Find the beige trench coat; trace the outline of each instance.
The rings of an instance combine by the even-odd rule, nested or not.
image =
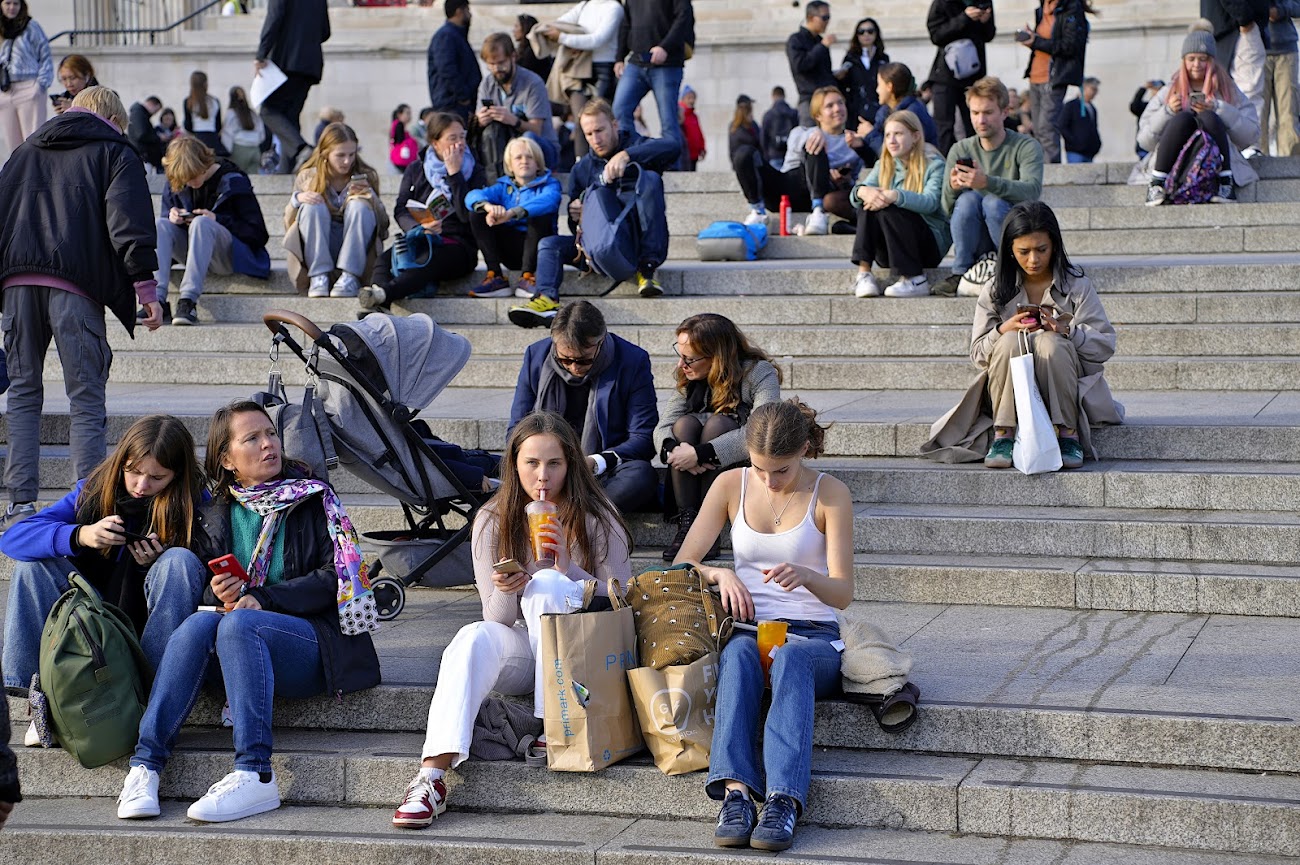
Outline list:
[[[315,177],[315,169],[302,169],[295,178],[294,190],[284,211],[285,234],[283,244],[287,255],[286,268],[289,277],[299,294],[305,294],[309,286],[309,275],[303,261],[304,253],[303,245],[297,222],[298,209],[293,205],[293,196],[299,192],[312,189]],[[382,252],[389,230],[389,220],[376,189],[369,199],[376,216],[375,236],[367,255],[364,273],[360,275],[363,281],[369,280],[377,259]]]

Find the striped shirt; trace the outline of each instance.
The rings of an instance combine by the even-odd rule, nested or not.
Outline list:
[[[16,82],[35,79],[43,90],[50,87],[54,79],[54,68],[49,42],[43,30],[35,20],[31,20],[22,33],[15,39],[3,41],[0,45],[0,58],[8,68],[12,80]]]

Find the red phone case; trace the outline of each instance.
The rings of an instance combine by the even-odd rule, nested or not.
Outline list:
[[[214,574],[229,574],[237,577],[244,582],[248,582],[250,578],[233,554],[227,554],[209,561],[208,565]]]

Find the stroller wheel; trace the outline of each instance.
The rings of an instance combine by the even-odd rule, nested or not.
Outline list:
[[[378,618],[382,621],[392,621],[403,611],[406,600],[405,586],[400,579],[385,576],[374,580],[371,586],[376,601]]]

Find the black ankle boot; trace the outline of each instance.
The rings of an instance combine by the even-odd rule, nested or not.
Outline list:
[[[697,515],[697,511],[688,509],[681,509],[677,515],[678,530],[672,542],[663,552],[663,559],[671,563],[677,556]]]

